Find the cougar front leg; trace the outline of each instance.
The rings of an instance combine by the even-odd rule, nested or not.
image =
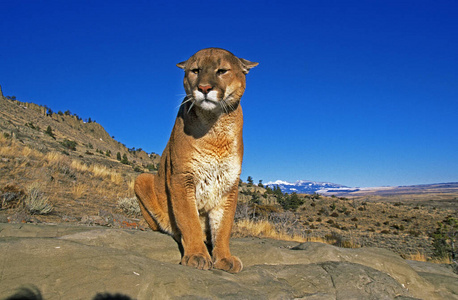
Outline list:
[[[194,267],[198,269],[208,270],[212,268],[212,260],[204,243],[204,238],[202,229],[196,204],[195,194],[195,190],[193,186],[184,184],[185,180],[178,180],[173,181],[171,188],[171,195],[172,207],[178,228],[181,235],[181,241],[183,249],[183,256],[180,264]]]
[[[209,214],[211,230],[212,230],[212,238],[213,248],[212,255],[214,264],[214,268],[220,269],[232,273],[237,273],[241,271],[243,267],[241,260],[237,257],[231,255],[229,247],[229,242],[234,218],[236,209],[238,193],[238,188],[236,184],[226,199],[223,199],[222,204],[218,207],[212,210]]]

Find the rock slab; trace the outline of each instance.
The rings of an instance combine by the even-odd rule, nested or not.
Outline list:
[[[44,299],[92,299],[98,293],[122,294],[135,299],[348,299],[458,299],[458,276],[446,268],[426,263],[407,262],[391,251],[375,248],[345,249],[319,243],[299,243],[253,238],[232,239],[231,244],[232,253],[242,258],[244,269],[240,274],[231,274],[218,270],[202,271],[179,265],[180,257],[177,245],[169,236],[149,231],[56,225],[0,224],[0,298],[12,295],[19,286],[32,284],[40,290]]]

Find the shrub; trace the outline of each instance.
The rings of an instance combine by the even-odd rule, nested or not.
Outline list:
[[[138,201],[136,197],[131,197],[133,198],[120,198],[117,203],[118,204],[118,208],[128,215],[133,216],[138,216],[141,214],[141,210]]]
[[[49,199],[44,194],[41,190],[41,186],[37,183],[33,183],[27,190],[27,196],[25,200],[25,206],[28,211],[32,214],[48,214],[53,210],[53,206],[49,203]]]
[[[149,164],[145,167],[150,171],[155,171],[158,169],[153,165],[155,164]]]
[[[457,256],[457,251],[456,247],[458,234],[458,220],[451,216],[447,216],[442,222],[438,222],[437,225],[438,225],[434,233],[432,234],[434,251],[435,256],[442,258],[446,257],[450,257],[454,260]]]
[[[415,237],[421,236],[419,235],[422,234],[418,231],[414,230],[410,230],[408,231],[409,235],[411,235]]]
[[[69,139],[64,139],[61,143],[64,147],[70,150],[75,151],[76,151],[76,147],[77,143],[75,141],[67,140]]]

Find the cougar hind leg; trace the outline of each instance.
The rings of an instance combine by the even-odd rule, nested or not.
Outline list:
[[[134,190],[140,205],[141,211],[143,216],[152,230],[157,231],[161,231],[166,233],[173,234],[167,209],[166,203],[164,203],[165,207],[158,201],[154,186],[155,182],[155,175],[147,173],[139,175],[135,181]]]

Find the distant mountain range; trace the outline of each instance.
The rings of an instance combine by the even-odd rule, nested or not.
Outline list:
[[[458,192],[458,182],[430,184],[424,184],[408,186],[382,187],[367,187],[363,188],[355,187],[349,187],[338,184],[326,182],[319,182],[304,180],[299,180],[294,183],[278,180],[277,181],[265,183],[265,186],[273,187],[277,186],[285,193],[312,194],[316,193],[327,196],[335,195],[338,196],[357,196],[373,194],[371,195],[385,195],[404,194],[433,192],[440,193],[454,193]]]
[[[298,193],[309,194],[318,193],[323,194],[331,192],[346,193],[358,191],[361,189],[357,188],[352,188],[342,185],[333,183],[325,182],[319,182],[304,180],[299,180],[294,183],[292,183],[280,180],[273,182],[269,182],[264,185],[274,188],[276,185],[285,193],[289,193],[289,194],[294,192]]]

